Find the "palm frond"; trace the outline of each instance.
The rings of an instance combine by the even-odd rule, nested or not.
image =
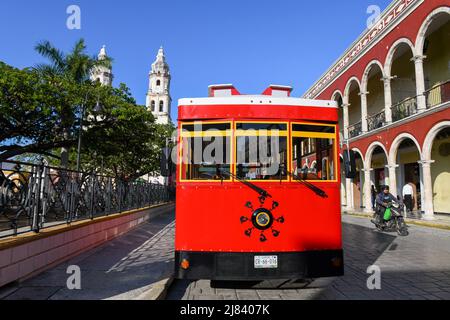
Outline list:
[[[86,48],[85,42],[83,38],[81,38],[76,42],[74,47],[71,53],[72,56],[78,56],[82,55],[84,51],[85,51],[87,47]]]
[[[64,53],[55,47],[48,41],[41,41],[35,46],[35,50],[44,57],[50,60],[51,63],[58,68],[63,69],[65,64],[65,57]]]
[[[61,76],[64,74],[64,70],[55,66],[46,64],[38,64],[31,70],[33,70],[40,73],[42,75],[46,77],[48,76],[48,77],[56,75],[60,75]]]

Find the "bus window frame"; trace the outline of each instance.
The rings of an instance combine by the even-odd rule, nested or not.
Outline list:
[[[337,145],[338,141],[338,128],[337,124],[322,123],[312,122],[303,122],[305,121],[297,122],[292,121],[290,126],[291,140],[291,150],[294,143],[294,138],[305,138],[332,139],[334,140],[333,147],[333,152],[334,164],[333,168],[334,172],[334,180],[306,180],[307,182],[312,183],[335,183],[339,182],[338,175],[338,150]],[[324,133],[318,132],[300,131],[294,130],[294,125],[307,125],[311,126],[334,127],[334,133]],[[294,158],[292,151],[290,155],[291,158],[290,165],[292,165]],[[329,157],[327,157],[327,161],[329,162]]]
[[[231,183],[234,181],[230,176],[228,179],[218,180],[211,179],[203,180],[187,179],[183,179],[183,138],[224,137],[230,137],[230,148],[229,152],[230,158],[230,169],[233,170],[233,154],[234,150],[233,135],[234,137],[233,128],[233,121],[229,120],[227,121],[202,121],[184,122],[180,122],[179,137],[179,147],[178,156],[179,162],[178,166],[179,170],[179,183],[219,183],[217,184],[225,183]],[[211,130],[208,134],[207,131],[189,132],[183,132],[183,126],[188,125],[198,125],[201,124],[229,124],[231,129],[225,130]],[[219,134],[210,134],[212,133],[221,133]]]
[[[234,154],[232,167],[234,175],[237,175],[237,140],[238,137],[248,137],[248,134],[241,134],[238,132],[247,131],[243,129],[237,129],[237,124],[259,124],[257,123],[266,124],[281,124],[286,125],[286,130],[279,130],[279,137],[286,137],[287,153],[287,162],[288,172],[290,172],[291,165],[289,159],[290,159],[291,147],[289,142],[290,138],[290,125],[289,121],[274,121],[242,120],[234,121],[233,132],[233,145],[236,145],[233,149],[233,154]],[[281,180],[280,179],[274,180],[249,180],[249,182],[276,183],[288,183],[292,181],[289,175],[286,175],[286,178]],[[256,134],[257,137],[262,136],[268,136],[270,135],[262,135]]]

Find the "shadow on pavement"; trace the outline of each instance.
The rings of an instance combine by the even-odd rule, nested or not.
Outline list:
[[[9,300],[43,300],[47,299],[58,300],[73,300],[84,299],[88,300],[111,299],[133,299],[146,290],[154,283],[170,275],[173,269],[173,242],[172,238],[173,228],[167,228],[174,220],[174,205],[156,208],[152,213],[149,221],[142,224],[132,231],[98,247],[88,251],[41,274],[18,285],[17,289],[5,298]],[[69,276],[66,272],[69,265],[78,265],[81,270],[81,290],[71,290],[67,289],[66,283]],[[170,236],[163,236],[170,232]]]
[[[275,281],[253,282],[227,282],[223,281],[217,282],[209,282],[209,288],[199,289],[198,291],[196,281],[182,280],[176,280],[173,284],[167,297],[168,300],[189,299],[193,299],[193,295],[190,291],[195,291],[197,296],[202,290],[207,291],[209,296],[213,291],[216,295],[221,289],[230,289],[254,291],[254,290],[275,291],[282,289],[294,290],[295,289],[320,289],[324,293],[316,296],[317,299],[326,298],[331,298],[331,294],[327,292],[327,288],[333,288],[334,282],[357,282],[366,286],[367,274],[367,268],[376,262],[381,255],[387,250],[396,248],[392,245],[397,236],[376,231],[375,229],[353,224],[343,223],[343,233],[345,268],[345,276],[338,278],[328,278],[316,279],[294,280],[289,283],[285,280]]]

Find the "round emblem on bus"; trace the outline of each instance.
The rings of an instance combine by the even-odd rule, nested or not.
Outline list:
[[[269,229],[273,225],[273,221],[274,221],[272,213],[268,210],[264,208],[260,208],[255,211],[252,216],[252,220],[253,224],[257,229],[261,230],[265,230]]]

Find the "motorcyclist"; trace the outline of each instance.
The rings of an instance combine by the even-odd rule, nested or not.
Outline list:
[[[389,205],[389,203],[396,202],[397,204],[398,200],[390,193],[390,189],[389,186],[384,186],[381,193],[377,195],[376,202],[376,208],[374,218],[372,221],[375,224],[383,224],[384,222],[384,214],[386,210]]]

